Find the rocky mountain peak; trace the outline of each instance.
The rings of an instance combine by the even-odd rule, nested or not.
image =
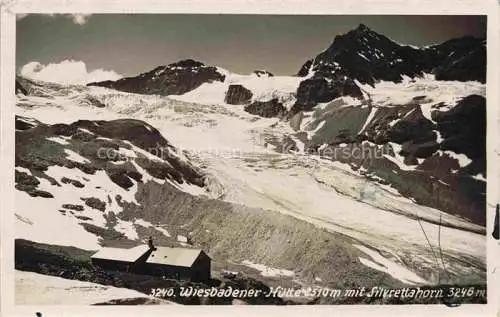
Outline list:
[[[370,30],[365,24],[361,23],[360,23],[356,29],[357,30],[362,31],[366,31]]]
[[[365,24],[361,23],[362,24],[359,24],[357,28],[348,32],[349,33],[351,34],[362,35],[381,36],[381,34],[379,34],[371,29],[367,26]]]
[[[198,61],[191,59],[186,59],[184,60],[180,60],[180,61],[169,64],[168,66],[173,67],[192,68],[196,68],[205,66],[205,64],[199,61]]]
[[[205,83],[216,81],[224,81],[225,76],[219,72],[217,68],[213,66],[208,66],[201,62],[191,59],[184,59],[170,64],[166,66],[159,66],[148,72],[142,73],[137,76],[125,78],[115,81],[108,81],[93,83],[89,83],[88,86],[100,86],[128,92],[144,94],[171,95],[181,95],[196,88]]]
[[[450,40],[440,44],[421,49],[399,44],[385,36],[377,33],[364,24],[360,24],[357,28],[346,33],[336,36],[330,46],[324,51],[304,63],[298,73],[301,77],[309,76],[306,80],[302,81],[297,93],[297,104],[293,107],[294,111],[308,109],[320,102],[325,102],[346,94],[355,97],[360,97],[361,93],[354,81],[373,86],[379,81],[401,82],[404,77],[422,77],[425,73],[434,74],[437,80],[460,81],[477,81],[484,83],[486,79],[486,51],[485,40],[467,36]],[[314,97],[310,91],[321,91],[320,97]],[[341,86],[350,88],[342,91],[338,90]]]

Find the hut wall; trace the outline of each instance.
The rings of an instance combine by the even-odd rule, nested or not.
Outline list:
[[[199,256],[195,261],[192,266],[192,273],[191,275],[192,281],[208,281],[211,277],[211,260],[206,253],[202,251]]]

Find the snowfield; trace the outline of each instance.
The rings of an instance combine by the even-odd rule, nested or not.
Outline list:
[[[417,78],[413,79],[405,76],[402,83],[398,83],[383,81],[377,83],[374,87],[362,84],[356,81],[358,86],[371,98],[374,104],[381,106],[392,106],[405,104],[409,103],[417,97],[426,97],[422,106],[422,110],[426,118],[432,121],[430,114],[430,105],[442,102],[448,106],[439,109],[444,112],[455,106],[458,100],[469,95],[475,94],[486,97],[486,89],[484,84],[477,82],[443,81],[439,81],[435,80],[434,75],[426,74],[421,78]]]
[[[16,270],[15,273],[15,299],[16,305],[89,305],[106,302],[111,300],[131,298],[149,298],[151,297],[137,291],[124,288],[120,288],[88,282],[70,280],[58,277]],[[159,301],[163,304],[175,304],[164,300],[155,299],[154,300]]]
[[[231,75],[222,83],[206,84],[184,95],[168,97],[131,94],[100,87],[81,87],[67,90],[65,96],[55,91],[47,91],[53,97],[48,104],[47,98],[19,96],[17,113],[48,123],[69,123],[78,119],[101,120],[133,117],[147,122],[156,128],[175,146],[188,152],[192,159],[203,167],[219,187],[211,193],[214,198],[221,197],[227,201],[281,212],[353,238],[364,245],[354,245],[367,255],[359,260],[367,266],[389,274],[405,283],[434,283],[409,270],[405,264],[408,260],[422,267],[442,269],[441,263],[436,263],[435,253],[441,248],[447,270],[464,276],[476,268],[470,267],[469,260],[486,263],[486,242],[484,236],[468,231],[482,228],[461,218],[430,208],[419,205],[404,197],[392,188],[369,181],[343,164],[327,161],[311,156],[275,153],[263,140],[263,134],[279,137],[294,133],[289,125],[274,118],[261,118],[245,112],[242,106],[224,104],[224,94],[229,84],[238,83],[257,92],[253,95],[256,100],[272,99],[275,91],[293,92],[303,78],[264,77]],[[40,211],[57,209],[62,203],[70,203],[82,196],[67,184],[55,191],[52,185],[42,182],[56,198],[52,200],[33,199],[23,192],[16,191],[17,237],[48,243],[77,246],[87,249],[95,249],[98,245],[98,239],[76,223],[64,220],[64,216],[44,214]],[[425,95],[434,102],[445,101],[451,108],[458,97],[476,93],[484,95],[484,85],[473,83],[438,82],[427,77],[413,81],[407,80],[400,84],[382,82],[374,88],[363,86],[364,91],[379,104],[385,106],[410,101],[415,97]],[[126,192],[103,175],[98,174],[89,182],[103,190],[92,190],[89,196],[106,198],[108,192],[121,195],[130,201],[134,200],[134,188]],[[105,104],[105,108],[90,107],[77,102],[82,95],[90,95]],[[85,214],[93,219],[92,224],[103,226],[102,213],[85,208]],[[69,171],[54,167],[48,171],[54,178],[67,175]],[[133,237],[133,223],[124,223],[119,226],[123,232]],[[51,230],[51,224],[57,222],[63,227],[59,230]],[[253,263],[245,263],[264,272],[268,270]],[[404,164],[396,157],[390,157],[399,165]],[[460,157],[461,164],[467,164],[467,158]],[[439,221],[454,227],[438,226]],[[373,117],[374,111],[367,119],[366,126]],[[83,175],[72,175],[76,180]],[[72,199],[73,192],[79,196]]]
[[[354,246],[367,254],[372,259],[368,259],[361,257],[358,259],[365,265],[373,268],[380,271],[385,272],[394,277],[408,284],[429,284],[429,282],[423,279],[414,273],[410,271],[401,265],[396,264],[388,260],[382,256],[378,253],[365,247],[357,245]]]
[[[225,95],[230,85],[241,85],[253,92],[252,101],[268,101],[274,98],[278,98],[279,102],[283,102],[283,106],[289,110],[293,105],[296,100],[295,93],[301,82],[306,77],[286,76],[264,76],[260,77],[255,74],[245,75],[232,73],[219,67],[217,70],[225,76],[225,82],[220,82],[206,83],[195,89],[181,96],[171,96],[171,98],[176,100],[190,102],[205,104],[224,104]]]
[[[52,165],[45,174],[58,180],[64,177],[70,177],[87,185],[77,191],[72,184],[63,184],[59,186],[53,186],[47,179],[40,179],[39,189],[49,191],[55,198],[41,199],[33,197],[22,191],[16,191],[16,215],[22,216],[24,220],[16,222],[16,232],[18,236],[38,242],[62,245],[71,245],[90,250],[96,250],[100,248],[98,237],[87,231],[78,224],[82,220],[57,212],[46,212],[59,210],[63,204],[76,204],[83,205],[84,210],[77,214],[90,218],[90,220],[82,221],[101,227],[105,227],[106,223],[103,212],[87,206],[82,202],[81,197],[95,197],[104,201],[108,201],[108,195],[111,200],[111,205],[116,214],[122,210],[114,196],[121,195],[124,201],[137,203],[134,196],[137,185],[129,190],[125,190],[111,181],[104,171],[98,171],[93,175],[86,174],[78,169],[71,169]],[[121,224],[119,232],[129,234],[132,224]],[[52,228],[57,222],[59,231]]]
[[[85,184],[85,187],[77,189],[72,185],[63,183],[59,186],[54,186],[45,178],[40,179],[39,189],[50,192],[55,198],[41,199],[31,196],[25,192],[16,190],[15,195],[16,209],[15,214],[17,218],[16,227],[16,236],[38,242],[69,246],[74,246],[89,250],[97,250],[101,248],[98,237],[84,229],[79,223],[87,223],[105,229],[107,222],[105,218],[111,211],[118,215],[123,209],[116,199],[116,195],[120,195],[122,201],[138,203],[134,197],[137,190],[137,184],[126,190],[112,182],[105,172],[100,170],[93,175],[86,174],[80,170],[57,166],[51,166],[45,174],[59,181],[63,177],[67,177]],[[138,238],[135,225],[139,225],[146,228],[152,227],[161,232],[166,236],[170,236],[167,230],[158,225],[155,225],[140,219],[136,221],[125,221],[118,219],[115,230],[133,240]],[[81,197],[94,197],[108,203],[107,211],[103,212],[85,205]],[[80,218],[73,217],[59,212],[46,212],[59,210],[63,204],[83,205],[83,211],[74,211]],[[30,172],[26,169],[16,167],[19,172]],[[52,229],[56,222],[59,230]]]

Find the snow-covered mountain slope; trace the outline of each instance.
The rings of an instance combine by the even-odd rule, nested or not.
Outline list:
[[[217,82],[205,83],[193,90],[182,95],[169,97],[178,100],[206,104],[221,104],[225,103],[232,104],[250,104],[256,102],[267,102],[276,99],[286,110],[290,110],[296,100],[295,95],[297,89],[300,83],[304,78],[293,76],[260,76],[254,73],[247,75],[236,74],[222,68],[218,68],[219,72],[225,75],[225,80],[222,82]],[[244,90],[249,90],[246,94]]]
[[[186,156],[163,138],[155,128],[141,121],[126,119],[110,121],[92,121],[80,120],[69,125],[63,124],[46,125],[34,119],[25,117],[16,117],[16,200],[17,232],[19,236],[37,241],[55,243],[62,245],[76,245],[88,249],[99,249],[99,241],[112,236],[116,238],[134,240],[139,238],[135,227],[147,228],[168,234],[167,231],[156,225],[143,221],[132,222],[117,218],[125,203],[137,203],[135,196],[139,183],[153,181],[161,184],[168,183],[179,190],[198,195],[205,193],[205,176],[201,170],[193,165]],[[51,230],[50,227],[57,222],[60,230]],[[68,240],[68,232],[72,233],[73,238]]]
[[[311,111],[301,111],[291,118],[290,124],[296,131],[292,148],[349,164],[366,175],[372,176],[392,186],[408,197],[415,199],[418,203],[463,216],[481,225],[485,225],[486,161],[486,112],[485,85],[477,82],[460,82],[436,81],[432,75],[427,75],[422,78],[411,79],[407,77],[401,83],[379,82],[373,87],[356,82],[365,95],[365,100],[343,97],[313,107]]]
[[[352,165],[373,179],[379,179],[414,199],[420,204],[436,208],[465,217],[481,225],[485,225],[484,196],[486,190],[485,133],[485,85],[478,82],[438,81],[434,75],[426,74],[413,79],[406,76],[398,83],[382,81],[372,86],[353,81],[364,95],[363,100],[350,97],[341,97],[314,107],[309,111],[300,111],[290,119],[290,126],[297,132],[291,133],[279,123],[279,128],[261,134],[264,143],[280,151],[290,150],[317,155]],[[234,76],[234,85],[228,87],[227,83],[204,84],[197,89],[180,96],[171,96],[175,99],[238,111],[242,108],[227,104],[228,100],[224,100],[234,86],[234,101],[241,101],[238,96],[245,96],[244,88],[256,92],[255,86],[261,79],[254,76]],[[280,103],[258,101],[254,95],[245,95],[251,99],[242,103],[247,113],[251,106],[258,104],[263,111],[252,112],[263,117],[271,117],[278,113],[287,113]],[[278,80],[282,84],[293,81],[294,77],[287,78],[271,77],[267,79]],[[222,138],[222,144],[235,144],[224,141],[225,136],[215,135],[212,139]],[[248,142],[244,141],[238,147],[248,147]],[[231,75],[226,72],[226,81],[230,81]],[[284,84],[280,91],[288,91]],[[277,87],[269,84],[270,91]],[[464,128],[456,130],[463,122]]]
[[[279,269],[298,270],[305,275],[319,272],[323,280],[342,277],[331,272],[340,268],[339,261],[349,269],[362,265],[391,274],[402,281],[414,283],[437,283],[436,275],[444,269],[436,259],[436,252],[441,252],[446,269],[455,281],[484,279],[485,254],[484,227],[461,217],[415,203],[411,191],[401,192],[384,182],[388,175],[379,176],[383,183],[374,181],[377,175],[363,173],[363,169],[301,153],[288,153],[287,142],[293,142],[300,151],[301,141],[288,122],[252,115],[244,110],[245,106],[224,103],[188,102],[160,96],[131,94],[100,87],[54,87],[31,83],[30,86],[42,86],[49,97],[38,96],[34,87],[26,87],[27,95],[18,95],[18,115],[34,118],[46,124],[70,123],[79,119],[93,120],[131,118],[141,120],[168,140],[172,146],[186,152],[192,164],[201,167],[204,176],[204,194],[213,199],[193,195],[170,179],[163,184],[157,182],[137,183],[138,189],[133,200],[125,201],[116,220],[97,217],[90,208],[83,206],[89,218],[96,217],[100,222],[92,225],[99,227],[114,225],[114,230],[126,236],[124,227],[144,237],[144,229],[139,225],[141,221],[152,224],[147,228],[159,235],[160,225],[172,236],[191,234],[194,241],[214,253],[242,261],[246,260]],[[44,223],[41,215],[35,215],[23,201],[29,195],[19,190],[16,199],[19,203],[17,231],[19,236],[37,241],[48,234],[42,229],[28,230]],[[36,145],[26,142],[35,149],[47,142],[54,146],[69,142],[70,155],[64,156],[64,160],[89,158],[81,147],[75,147],[74,141],[51,135],[51,140]],[[69,183],[57,188],[39,175],[41,190],[56,193],[57,197],[66,197],[65,188],[85,197],[83,190]],[[48,177],[57,179],[76,171],[54,166],[47,169]],[[110,180],[102,180],[101,187],[112,192],[121,192]],[[366,109],[353,99],[343,98],[348,108]],[[133,151],[137,157],[142,151],[120,145],[129,160]],[[383,155],[385,161],[400,160],[394,151]],[[363,245],[379,253],[385,260],[366,252],[358,245]],[[360,120],[358,128],[367,127],[377,118],[375,113],[368,122]],[[93,243],[82,248],[93,248],[98,238],[81,237]],[[89,123],[84,128],[95,134],[100,134]],[[60,213],[55,206],[46,206],[47,212]],[[115,135],[111,142],[122,144],[124,139]],[[393,164],[388,167],[400,173],[404,170]],[[428,180],[415,178],[414,182],[419,186]],[[135,167],[143,178],[152,178],[145,173]],[[337,255],[322,253],[337,249]],[[99,235],[100,231],[92,227],[91,233]],[[86,175],[70,175],[77,180]],[[409,182],[407,178],[398,178],[401,183]],[[53,244],[64,243],[59,239],[54,239]],[[36,197],[36,202],[50,198]],[[326,257],[333,262],[325,266]],[[408,88],[410,94],[415,94],[414,88]],[[342,247],[329,245],[341,242]],[[279,213],[293,217],[282,218]],[[131,232],[127,240],[134,240]],[[402,268],[395,272],[390,267]],[[18,173],[24,171],[19,164]],[[354,264],[345,264],[342,259]],[[320,129],[311,135],[319,134]]]

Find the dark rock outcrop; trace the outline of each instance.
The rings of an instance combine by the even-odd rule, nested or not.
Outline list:
[[[28,95],[28,92],[27,91],[17,79],[15,82],[15,90],[16,94],[22,93],[20,94]]]
[[[93,96],[89,95],[88,95],[82,100],[81,104],[99,108],[104,108],[106,105],[100,101],[100,100]]]
[[[401,118],[417,107],[414,105],[399,105],[394,107],[380,107],[376,108],[376,111],[372,120],[367,125],[363,131],[361,131],[361,135],[365,138],[362,139],[370,140],[377,144],[383,144],[389,142],[390,140],[389,134],[392,128],[390,123]]]
[[[37,178],[24,172],[20,172],[16,170],[15,173],[15,184],[16,182],[15,188],[18,190],[23,191],[33,197],[53,198],[53,195],[49,192],[37,189],[40,182]]]
[[[257,101],[245,106],[244,110],[249,113],[263,117],[267,118],[274,117],[282,117],[286,114],[286,109],[276,98],[271,100],[263,102]]]
[[[81,198],[81,200],[85,202],[86,205],[94,209],[104,212],[106,209],[106,203],[97,198],[93,197],[87,197],[85,198]]]
[[[347,33],[336,36],[329,48],[315,57],[311,66],[316,75],[326,76],[330,77],[333,74],[341,73],[351,79],[356,79],[363,83],[374,84],[375,80],[382,80],[397,81],[401,80],[401,75],[406,75],[412,77],[419,75],[424,65],[419,60],[418,50],[412,48],[407,46],[402,46],[394,42],[388,38],[371,30],[365,25],[361,24],[358,28]]]
[[[63,208],[76,211],[83,211],[84,209],[85,208],[81,205],[69,204],[63,204],[62,207]]]
[[[421,109],[417,105],[407,116],[395,123],[388,133],[388,138],[393,142],[401,144],[408,141],[415,143],[421,143],[435,140],[436,136],[433,130],[434,124],[423,116]]]
[[[252,92],[243,86],[238,84],[233,84],[235,85],[230,85],[227,92],[226,91],[225,101],[226,103],[236,105],[248,104],[250,102],[253,95]]]
[[[358,168],[362,167],[365,175],[368,179],[390,185],[405,197],[410,197],[418,204],[435,208],[454,215],[458,215],[469,220],[474,223],[483,226],[485,225],[485,203],[486,183],[474,179],[461,173],[452,173],[451,169],[458,170],[459,166],[455,159],[449,157],[432,154],[438,147],[431,141],[428,146],[424,144],[416,145],[416,151],[430,150],[425,155],[429,156],[421,165],[408,166],[403,169],[397,164],[387,158],[397,155],[409,155],[405,152],[413,151],[403,148],[399,153],[395,153],[389,144],[377,149],[375,144],[351,143],[343,147],[339,145],[331,145],[321,151],[328,154],[322,157],[342,162]],[[481,230],[477,233],[485,234]],[[406,160],[407,164],[413,162]]]
[[[427,51],[436,62],[434,72],[437,80],[477,81],[486,83],[486,40],[476,38],[469,36],[460,38],[451,40],[439,45],[431,47]]]
[[[80,224],[86,231],[106,240],[128,240],[128,239],[124,234],[113,229],[105,228],[94,225],[90,223],[81,222]]]
[[[467,155],[471,159],[478,162],[481,166],[481,170],[485,171],[486,163],[485,159],[486,141],[486,98],[476,95],[471,95],[460,100],[455,107],[448,111],[443,112],[437,111],[432,113],[432,117],[437,123],[437,128],[444,139],[441,145],[441,150],[449,150]]]
[[[307,111],[313,108],[318,103],[327,102],[342,96],[351,96],[357,98],[362,98],[362,93],[359,87],[354,82],[352,79],[341,76],[336,76],[332,79],[323,77],[315,77],[302,81],[299,86],[297,92],[297,100],[291,110],[290,115],[293,115],[300,111]]]
[[[61,180],[62,183],[67,184],[71,184],[76,187],[79,188],[83,188],[85,186],[84,184],[77,180],[72,179],[65,177],[64,176]]]
[[[217,68],[212,66],[207,66],[200,62],[191,59],[187,59],[164,66],[160,66],[148,72],[132,77],[123,78],[116,81],[108,81],[89,83],[88,86],[98,86],[110,88],[127,92],[143,94],[172,95],[180,95],[195,89],[204,83],[216,81],[224,81],[225,76],[218,72]]]
[[[26,120],[20,119],[16,119],[15,125],[15,129],[18,130],[28,130],[38,125],[37,121],[33,119]]]

